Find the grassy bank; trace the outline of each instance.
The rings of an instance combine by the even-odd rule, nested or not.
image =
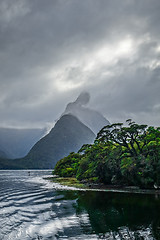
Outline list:
[[[54,177],[44,178],[54,183],[57,183],[63,186],[72,187],[79,189],[86,190],[102,191],[111,192],[121,192],[126,193],[145,194],[151,194],[160,195],[160,189],[154,190],[156,189],[141,189],[138,187],[134,186],[130,186],[112,185],[106,185],[101,183],[97,184],[90,182],[81,182],[76,179],[77,178],[70,177],[66,177],[52,176]]]
[[[79,188],[81,188],[85,189],[87,186],[79,181],[75,178],[71,177],[62,177],[55,176],[47,178],[46,179],[56,183],[58,183],[64,186]]]

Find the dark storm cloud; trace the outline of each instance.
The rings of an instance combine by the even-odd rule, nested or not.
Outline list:
[[[99,110],[112,121],[125,119],[131,117],[140,122],[145,120],[151,124],[159,124],[160,101],[159,96],[160,83],[159,79],[160,67],[160,29],[159,25],[160,19],[160,0],[126,0],[122,1],[116,0],[87,0],[83,1],[75,0],[2,0],[0,4],[0,108],[1,114],[0,125],[17,125],[24,126],[43,125],[47,122],[54,121],[64,110],[67,103],[75,100],[81,91],[88,90],[91,95],[90,106]]]

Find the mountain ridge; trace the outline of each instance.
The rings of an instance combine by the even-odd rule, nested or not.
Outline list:
[[[64,112],[49,133],[44,136],[35,143],[27,154],[26,156],[12,160],[6,159],[6,155],[4,149],[0,149],[0,168],[18,168],[42,169],[53,168],[57,162],[57,161],[66,156],[71,152],[75,152],[79,150],[84,144],[92,144],[96,136],[100,129],[106,125],[110,124],[108,120],[100,113],[85,106],[89,102],[90,96],[88,92],[82,92],[74,102],[68,103]]]
[[[95,135],[89,128],[79,121],[79,119],[69,113],[68,115],[64,115],[57,121],[55,125],[48,134],[41,139],[36,143],[25,157],[21,159],[10,160],[11,167],[15,168],[36,169],[49,169],[54,167],[58,160],[66,156],[71,152],[78,151],[81,146],[86,143],[93,143],[94,139],[95,139]],[[7,162],[8,165],[8,159]]]
[[[32,147],[40,138],[44,136],[46,132],[46,128],[34,128],[32,129],[28,128],[24,129],[8,128],[2,128],[1,126],[0,131],[0,155],[1,157],[5,156],[5,158],[9,158],[12,159],[24,157],[29,151]]]
[[[96,134],[101,130],[101,128],[105,126],[105,125],[109,125],[110,123],[101,113],[97,111],[87,107],[86,106],[89,102],[90,98],[90,94],[87,92],[82,92],[77,98],[74,102],[72,102],[68,103],[64,112],[62,115],[62,116],[66,114],[71,114],[75,116],[84,124],[88,127]]]

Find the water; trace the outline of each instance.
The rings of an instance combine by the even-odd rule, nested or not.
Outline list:
[[[30,171],[30,177],[28,171],[0,171],[0,240],[9,240],[60,239],[65,239],[73,240],[80,239],[84,240],[91,239],[106,239],[110,240],[117,239],[128,239],[133,240],[152,239],[160,239],[160,200],[159,196],[153,195],[148,195],[121,193],[114,193],[90,191],[78,191],[71,188],[68,190],[58,185],[42,179],[51,174],[51,171]]]

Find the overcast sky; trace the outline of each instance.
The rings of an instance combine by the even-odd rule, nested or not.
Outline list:
[[[82,91],[89,91],[91,99],[88,107],[99,111],[111,122],[124,122],[128,117],[139,123],[143,122],[152,125],[160,126],[160,0],[62,0],[0,0],[0,126],[39,127],[52,123],[62,114],[68,102],[73,102]]]

